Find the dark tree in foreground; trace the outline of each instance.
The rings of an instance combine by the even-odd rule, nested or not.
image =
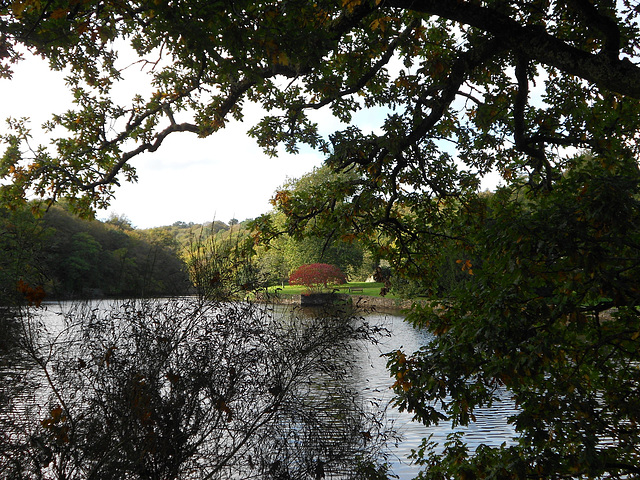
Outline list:
[[[245,304],[216,304],[190,300],[172,300],[163,302],[128,302],[75,309],[39,325],[38,311],[23,318],[25,329],[21,344],[31,361],[21,363],[24,390],[3,406],[1,420],[0,475],[4,478],[90,479],[95,478],[170,479],[284,478],[378,478],[385,470],[383,449],[389,435],[377,416],[350,387],[347,367],[354,357],[349,353],[360,341],[373,339],[373,330],[351,318],[305,318],[290,314],[276,315],[268,307]]]
[[[470,279],[438,309],[415,312],[414,321],[434,333],[437,341],[415,356],[399,354],[391,358],[401,404],[427,424],[444,416],[459,424],[473,419],[473,408],[491,402],[494,389],[508,387],[522,410],[514,419],[520,441],[510,448],[469,451],[454,441],[440,458],[427,456],[424,477],[637,477],[640,458],[638,415],[640,330],[638,268],[638,136],[640,132],[640,13],[636,1],[393,0],[161,2],[25,1],[0,5],[0,50],[4,76],[22,44],[48,58],[54,68],[70,67],[75,108],[54,117],[48,127],[68,129],[50,150],[27,147],[24,123],[14,122],[0,170],[5,179],[0,190],[3,202],[18,203],[28,190],[45,198],[71,196],[77,209],[86,211],[109,202],[116,182],[136,177],[131,161],[138,154],[155,151],[174,132],[190,132],[205,137],[223,128],[230,119],[241,119],[248,102],[259,102],[267,112],[249,131],[269,154],[281,147],[295,153],[303,143],[319,149],[337,175],[322,188],[322,196],[284,190],[275,196],[277,207],[289,217],[283,229],[292,236],[313,224],[314,233],[336,237],[355,236],[402,275],[418,279],[425,291],[443,264],[442,251],[459,256],[452,261]],[[122,76],[113,41],[127,39],[152,79],[152,89],[118,106],[110,94]],[[491,170],[502,176],[503,186],[493,197],[477,195],[480,179]],[[343,124],[323,137],[314,112],[326,108]],[[268,239],[273,222],[263,217],[256,222]]]
[[[429,328],[436,339],[417,353],[399,352],[388,356],[400,405],[427,423],[438,421],[443,413],[456,425],[474,422],[474,408],[499,401],[499,392],[506,387],[519,409],[510,420],[518,434],[518,442],[512,446],[479,449],[473,455],[464,448],[464,438],[453,439],[442,455],[424,453],[425,478],[440,479],[443,475],[508,478],[637,478],[640,473],[640,317],[638,309],[640,290],[640,177],[634,160],[612,165],[600,159],[578,158],[549,193],[533,195],[526,185],[519,190],[505,189],[479,199],[457,218],[456,230],[465,232],[466,243],[459,248],[459,270],[468,277],[449,299],[415,311],[408,317],[416,326]]]

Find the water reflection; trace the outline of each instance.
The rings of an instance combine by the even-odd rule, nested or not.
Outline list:
[[[379,345],[370,345],[360,358],[359,367],[360,375],[358,379],[361,391],[367,396],[379,398],[382,403],[392,401],[392,392],[390,388],[393,383],[386,368],[386,359],[380,355],[399,349],[408,352],[413,352],[429,342],[430,336],[426,332],[415,329],[404,321],[404,316],[397,314],[370,313],[363,316],[370,324],[383,326],[390,331],[390,335],[383,338]],[[442,445],[447,439],[447,435],[453,431],[448,423],[444,422],[437,426],[426,427],[420,423],[412,421],[412,415],[390,407],[386,413],[393,421],[403,439],[392,452],[396,458],[392,468],[401,480],[413,478],[421,470],[407,459],[412,450],[420,447],[422,440],[432,434],[432,440]],[[476,421],[464,428],[460,427],[454,430],[465,433],[465,439],[472,451],[481,444],[497,447],[504,442],[509,443],[516,432],[506,419],[515,413],[514,403],[509,398],[506,392],[503,392],[502,399],[490,408],[483,408],[475,411]]]

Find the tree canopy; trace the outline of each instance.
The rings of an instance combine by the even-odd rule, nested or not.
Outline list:
[[[123,296],[142,297],[185,294],[189,291],[190,285],[185,266],[179,257],[181,248],[178,242],[164,229],[141,231],[132,229],[125,216],[103,222],[84,220],[72,215],[60,205],[54,206],[41,216],[41,212],[30,210],[32,205],[14,210],[0,207],[0,250],[2,254],[0,265],[0,305],[20,304],[20,300],[26,298],[32,303],[39,303],[29,299],[30,289],[41,288],[46,300],[111,296]],[[15,285],[21,285],[17,293]]]
[[[17,121],[0,171],[14,183],[3,189],[12,200],[30,186],[35,193],[49,197],[72,195],[80,210],[108,203],[114,182],[135,178],[134,156],[157,150],[167,136],[175,132],[191,132],[203,137],[220,130],[231,118],[242,119],[247,104],[257,102],[268,112],[250,131],[267,153],[275,153],[280,146],[293,153],[304,143],[325,152],[330,166],[356,168],[366,179],[356,190],[362,194],[375,189],[382,204],[375,212],[391,219],[393,205],[407,195],[405,185],[443,197],[476,185],[476,175],[495,168],[507,177],[525,172],[539,185],[553,183],[557,148],[588,148],[598,152],[635,154],[634,135],[637,129],[640,70],[636,65],[639,30],[634,2],[572,0],[565,3],[548,2],[359,0],[263,2],[118,2],[34,1],[6,2],[0,11],[0,53],[5,77],[24,47],[48,59],[53,69],[67,68],[76,106],[53,117],[47,128],[63,127],[68,132],[54,141],[54,150],[25,149],[26,128]],[[126,104],[116,104],[111,94],[131,62],[137,62],[149,75],[150,92],[142,92]],[[325,107],[346,126],[329,136],[321,135],[311,113]],[[379,111],[380,123],[369,133],[349,124],[354,113],[363,109]],[[117,56],[128,44],[132,50],[129,60]]]
[[[434,308],[416,309],[412,321],[434,333],[435,341],[416,354],[397,352],[389,357],[399,403],[427,424],[445,417],[460,425],[473,420],[473,408],[496,401],[498,390],[506,388],[522,410],[512,419],[520,439],[513,445],[469,452],[457,436],[439,453],[422,450],[415,455],[425,464],[424,478],[622,477],[639,474],[640,314],[638,203],[640,179],[637,163],[640,126],[639,8],[632,0],[512,1],[409,0],[97,2],[24,0],[0,6],[0,56],[5,77],[23,47],[45,57],[55,69],[67,68],[76,106],[53,117],[46,128],[66,131],[50,148],[28,147],[26,124],[15,120],[1,165],[3,202],[17,202],[29,193],[48,198],[71,197],[77,210],[86,212],[109,203],[116,182],[136,178],[132,160],[141,153],[156,151],[168,136],[182,131],[209,137],[232,119],[242,119],[249,105],[259,104],[265,112],[248,131],[269,154],[296,152],[304,145],[317,149],[337,175],[322,185],[323,195],[305,195],[305,189],[278,191],[273,202],[287,217],[286,232],[305,231],[313,218],[314,234],[357,237],[405,276],[422,279],[426,289],[433,273],[443,266],[443,250],[467,279]],[[149,88],[126,104],[117,104],[112,93],[132,61],[149,73]],[[498,171],[504,186],[493,195],[477,194],[482,176]],[[329,109],[336,122],[329,134],[314,112]],[[358,112],[367,113],[368,127],[352,122]],[[268,217],[255,223],[270,234]],[[117,55],[131,48],[127,62]]]

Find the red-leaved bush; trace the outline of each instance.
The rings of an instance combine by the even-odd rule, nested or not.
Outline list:
[[[301,266],[292,273],[289,278],[289,284],[294,285],[302,285],[307,287],[309,291],[317,290],[323,287],[327,287],[330,285],[346,284],[346,278],[339,268],[333,265],[321,263],[307,264]]]

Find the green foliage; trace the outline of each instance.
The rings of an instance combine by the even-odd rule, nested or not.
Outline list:
[[[134,230],[130,220],[124,215],[111,214],[110,216],[104,223],[112,225],[122,230]]]
[[[253,241],[248,232],[242,225],[237,224],[228,230],[215,234],[212,229],[201,228],[199,232],[194,232],[188,243],[183,250],[183,256],[192,282],[198,295],[208,299],[223,300],[241,299],[265,289],[268,280],[262,273],[254,261]]]
[[[296,198],[297,206],[318,198],[325,206],[331,208],[331,212],[337,214],[344,208],[344,204],[336,202],[329,194],[327,190],[332,181],[351,182],[355,181],[355,176],[344,174],[336,174],[324,166],[298,179],[290,179],[276,193],[272,202],[277,207],[276,211],[264,215],[251,223],[256,241],[273,249],[280,250],[289,268],[289,273],[304,264],[317,263],[326,263],[336,266],[351,278],[359,277],[365,281],[375,268],[370,261],[367,266],[364,261],[364,248],[355,235],[340,236],[329,234],[325,231],[317,229],[318,221],[313,210],[293,217],[287,198]]]
[[[273,206],[287,217],[280,225],[269,217],[258,218],[256,239],[269,241],[275,233],[359,242],[377,260],[386,259],[395,273],[426,292],[450,297],[440,310],[415,312],[415,322],[437,336],[433,343],[414,357],[396,357],[390,368],[403,376],[397,390],[401,404],[427,423],[440,417],[429,402],[437,399],[455,424],[469,421],[474,406],[490,402],[495,388],[505,385],[523,408],[514,420],[521,439],[517,447],[470,452],[454,437],[442,457],[429,460],[425,478],[477,476],[512,477],[609,477],[638,475],[638,378],[637,195],[640,119],[640,12],[634,2],[604,0],[560,2],[409,0],[236,1],[164,3],[92,2],[27,0],[0,5],[0,75],[7,76],[21,43],[49,60],[54,68],[70,67],[69,84],[76,102],[72,110],[55,116],[46,128],[67,131],[48,148],[27,145],[30,134],[24,121],[13,121],[0,166],[2,203],[23,203],[27,192],[52,200],[68,196],[73,208],[86,213],[109,202],[116,182],[136,179],[131,161],[136,155],[157,150],[170,134],[185,131],[208,137],[231,119],[242,119],[244,106],[256,101],[265,111],[249,132],[269,155],[310,146],[327,155],[325,180],[277,192]],[[112,46],[115,41],[128,41],[148,73],[154,89],[118,106],[110,94],[121,77]],[[505,186],[492,197],[477,194],[481,178],[492,170],[500,174]],[[315,123],[314,112],[326,108],[340,123],[332,133]]]
[[[461,247],[454,242],[450,241],[440,243],[439,251],[433,258],[429,265],[430,270],[428,275],[404,275],[395,273],[389,269],[388,289],[397,295],[405,298],[432,297],[440,299],[447,298],[456,294],[460,287],[473,280],[473,269],[481,264],[481,260],[475,257],[469,258],[470,252]],[[409,259],[401,256],[399,263],[397,258],[396,265],[403,262],[406,264]],[[400,267],[399,271],[401,272],[407,267]]]
[[[425,478],[440,478],[441,473],[484,477],[500,471],[501,478],[556,477],[624,478],[637,472],[640,431],[633,425],[638,425],[640,372],[637,367],[640,356],[639,268],[640,175],[634,162],[620,161],[614,165],[604,158],[576,157],[551,192],[535,192],[527,186],[500,189],[494,196],[481,199],[484,221],[474,223],[465,213],[458,220],[468,234],[469,254],[482,259],[482,265],[460,262],[473,272],[472,279],[458,288],[454,299],[431,308],[417,309],[409,319],[434,333],[434,341],[415,354],[397,353],[389,356],[391,371],[395,376],[399,405],[428,425],[446,415],[454,425],[472,423],[474,408],[496,402],[499,389],[506,387],[520,409],[511,420],[518,434],[518,445],[496,449],[485,447],[473,454],[465,450],[463,440],[457,439],[441,454],[434,451],[425,456]]]
[[[53,207],[43,218],[43,222],[53,234],[52,240],[45,250],[45,263],[49,272],[51,291],[58,296],[129,296],[138,297],[185,293],[189,287],[188,280],[183,263],[179,257],[179,247],[172,237],[161,230],[141,231],[133,230],[127,222],[117,224],[80,220],[61,208]]]
[[[87,221],[75,217],[63,208],[54,206],[41,216],[35,216],[29,207],[3,211],[4,216],[0,228],[0,247],[4,252],[0,266],[1,304],[6,305],[26,300],[34,294],[36,288],[44,288],[48,298],[108,296],[142,296],[187,293],[189,286],[184,266],[178,255],[178,245],[170,235],[161,231],[136,231],[127,226],[124,230],[110,222]]]
[[[42,268],[42,250],[50,238],[50,234],[34,216],[30,208],[9,209],[0,207],[0,306],[19,305],[25,300],[18,288],[19,283],[34,288],[43,283],[46,275]]]
[[[597,151],[636,152],[632,138],[637,128],[640,70],[635,63],[640,30],[633,2],[577,1],[570,5],[488,1],[482,4],[455,0],[433,1],[324,0],[317,2],[189,2],[179,5],[140,1],[133,4],[109,1],[97,9],[92,2],[27,0],[2,5],[0,63],[5,77],[22,44],[50,61],[52,69],[69,68],[68,84],[74,96],[74,108],[54,115],[46,127],[51,131],[66,130],[66,134],[54,139],[50,148],[22,148],[30,135],[23,121],[15,121],[0,171],[12,181],[1,188],[7,201],[18,201],[28,190],[47,198],[71,197],[73,207],[84,212],[109,203],[115,182],[137,178],[131,160],[139,154],[156,151],[170,134],[186,131],[204,137],[222,129],[230,119],[243,119],[245,104],[256,101],[266,110],[250,131],[267,153],[276,154],[279,148],[295,153],[305,144],[328,155],[327,163],[337,170],[347,168],[363,180],[353,186],[354,214],[390,220],[397,217],[396,207],[425,190],[442,197],[476,188],[479,176],[494,168],[507,179],[526,173],[538,185],[551,185],[555,147],[587,148]],[[125,77],[115,42],[126,42],[134,59],[139,59],[153,91],[140,91],[128,102],[116,103],[112,92]],[[326,137],[310,112],[326,108],[343,125]],[[374,123],[371,128],[359,127],[351,120],[364,109]],[[456,153],[442,148],[443,140],[454,146]]]
[[[256,262],[260,271],[268,285],[283,285],[288,279],[290,269],[288,260],[282,250],[277,247],[273,247],[257,252],[257,257]]]
[[[361,247],[352,243],[350,244],[340,241],[329,241],[325,239],[317,237],[310,237],[299,239],[288,237],[285,244],[284,251],[284,255],[292,269],[294,269],[305,264],[322,262],[335,265],[342,271],[349,272],[354,272],[362,265],[363,259],[363,252]]]

